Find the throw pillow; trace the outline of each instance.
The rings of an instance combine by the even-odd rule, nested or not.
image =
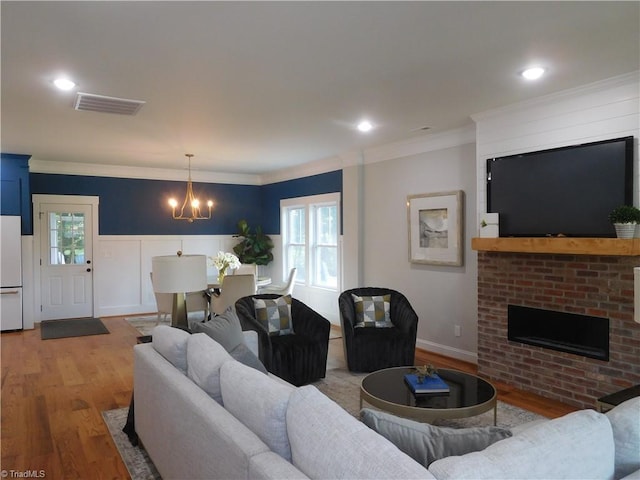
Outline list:
[[[256,355],[247,347],[245,343],[241,343],[228,353],[236,360],[263,373],[268,375],[268,371],[266,369],[264,365]]]
[[[498,441],[512,436],[511,431],[500,427],[490,427],[458,428],[439,427],[398,417],[394,415],[370,409],[363,409],[361,413],[363,423],[370,427],[393,443],[402,451],[426,467],[436,460],[451,456],[457,456],[472,452],[479,451]]]
[[[268,373],[265,367],[255,354],[245,345],[239,318],[232,307],[228,307],[224,313],[213,317],[208,321],[201,323],[192,323],[191,328],[193,333],[204,333],[221,345],[234,359],[266,374]]]
[[[210,320],[200,323],[193,323],[191,327],[192,333],[205,333],[220,344],[229,352],[235,348],[244,341],[240,322],[236,314],[230,306],[223,314],[213,316]]]
[[[359,296],[352,294],[352,298],[355,306],[356,320],[355,328],[363,328],[367,327],[380,328],[388,328],[393,327],[390,317],[390,306],[391,296],[390,294],[379,296]]]
[[[256,318],[261,325],[266,329],[269,334],[274,336],[292,334],[293,333],[293,326],[291,318],[291,307],[292,299],[290,294],[273,299],[261,299],[255,298],[253,299]]]

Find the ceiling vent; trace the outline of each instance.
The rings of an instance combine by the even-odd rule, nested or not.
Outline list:
[[[89,111],[105,113],[110,113],[124,115],[135,115],[146,102],[144,101],[126,99],[78,92],[75,100],[74,109],[84,111]]]

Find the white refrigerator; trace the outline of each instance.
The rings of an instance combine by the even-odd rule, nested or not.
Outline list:
[[[21,250],[21,216],[8,216],[2,215],[0,219],[0,331],[23,329]]]

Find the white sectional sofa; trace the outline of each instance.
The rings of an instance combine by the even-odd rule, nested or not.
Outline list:
[[[275,479],[298,478],[386,479],[525,478],[547,479],[558,478],[640,479],[640,400],[629,401],[604,415],[593,411],[582,411],[524,429],[512,437],[498,441],[482,451],[439,459],[426,467],[398,449],[393,443],[350,415],[313,386],[294,387],[235,360],[220,345],[203,333],[192,334],[168,327],[158,327],[153,333],[153,343],[137,345],[134,349],[134,385],[136,432],[163,479]]]

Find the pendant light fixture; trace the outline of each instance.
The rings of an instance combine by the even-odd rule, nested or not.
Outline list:
[[[191,223],[195,220],[211,219],[213,201],[208,200],[207,204],[208,208],[208,215],[206,216],[202,215],[199,200],[194,196],[191,175],[191,158],[195,155],[191,154],[184,154],[188,159],[188,178],[186,195],[183,203],[180,209],[179,215],[175,214],[179,203],[173,198],[169,199],[169,204],[172,208],[172,213],[173,219],[180,220],[185,220]]]

